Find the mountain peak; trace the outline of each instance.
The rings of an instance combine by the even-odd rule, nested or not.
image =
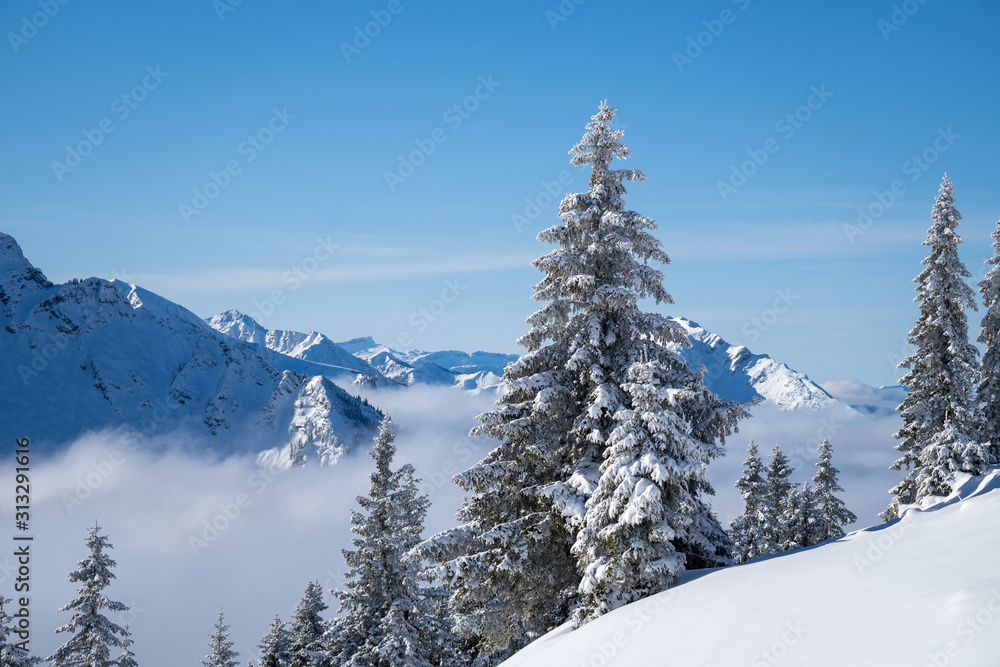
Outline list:
[[[7,234],[0,232],[0,275],[26,269],[31,269],[35,268],[25,257],[20,247],[14,238]]]

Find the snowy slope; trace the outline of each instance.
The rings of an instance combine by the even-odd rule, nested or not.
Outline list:
[[[795,371],[766,355],[754,354],[744,346],[733,346],[714,333],[709,332],[696,323],[681,317],[669,318],[680,325],[688,335],[692,347],[678,350],[692,370],[705,365],[705,384],[721,397],[743,403],[763,399],[785,410],[819,410],[836,405],[836,400],[804,374]]]
[[[793,553],[766,558],[722,570],[687,573],[684,582],[663,593],[617,610],[575,631],[564,625],[538,640],[504,663],[506,667],[573,667],[607,665],[746,665],[757,667],[776,665],[904,667],[943,666],[994,666],[1000,663],[1000,570],[996,565],[1000,546],[1000,471],[983,477],[960,477],[964,481],[950,498],[906,511],[901,520],[852,533],[841,539]]]
[[[296,415],[294,403],[281,407],[276,400],[284,373],[258,353],[255,346],[219,333],[185,308],[135,285],[93,278],[55,286],[27,261],[12,237],[0,233],[0,316],[3,320],[0,335],[0,397],[3,401],[5,432],[21,434],[51,445],[71,440],[85,432],[128,425],[146,434],[160,434],[183,427],[195,435],[215,436],[222,449],[269,447],[287,442],[288,429]],[[265,408],[270,405],[274,432],[263,432],[255,428]],[[363,428],[378,413],[371,409],[359,423]],[[353,438],[354,429],[339,424],[345,438]],[[344,393],[343,400],[356,400]]]

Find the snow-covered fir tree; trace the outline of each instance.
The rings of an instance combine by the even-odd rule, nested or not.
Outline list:
[[[834,494],[845,491],[838,482],[839,471],[832,465],[832,446],[827,438],[823,440],[818,451],[819,459],[816,464],[817,470],[812,480],[814,487],[813,493],[817,507],[817,542],[844,537],[843,527],[857,521],[856,515],[847,509],[843,501]]]
[[[801,487],[793,483],[782,505],[781,522],[783,526],[783,541],[781,545],[781,551],[792,551],[817,544],[821,541],[818,522],[819,513],[813,488],[808,484]]]
[[[790,466],[788,457],[781,451],[780,446],[776,444],[770,454],[764,478],[766,484],[764,513],[770,513],[770,525],[775,532],[771,536],[771,542],[775,545],[776,551],[782,551],[789,540],[787,527],[783,521],[789,498],[795,485],[789,480],[793,470]]]
[[[578,603],[581,576],[572,545],[587,568],[603,547],[588,542],[601,532],[593,529],[581,537],[589,500],[603,475],[601,469],[620,410],[631,410],[629,370],[636,364],[652,364],[668,386],[661,389],[697,392],[700,380],[680,366],[677,348],[688,343],[680,327],[658,314],[643,313],[637,305],[641,298],[670,304],[662,273],[650,264],[670,261],[651,231],[657,223],[624,207],[625,182],[645,179],[641,171],[611,169],[613,160],[630,157],[619,130],[610,128],[616,111],[603,102],[580,142],[570,151],[572,164],[592,167],[588,192],[567,194],[558,210],[562,223],[539,233],[539,240],[558,246],[532,264],[546,275],[534,288],[534,299],[546,303],[527,320],[531,330],[517,341],[528,351],[505,369],[502,395],[495,409],[481,416],[472,435],[486,435],[501,444],[484,459],[454,479],[470,494],[459,515],[461,525],[431,539],[424,550],[440,563],[440,577],[452,590],[452,606],[464,634],[479,638],[480,653],[501,658],[568,618]],[[725,533],[702,498],[684,509],[703,537],[718,543],[671,544],[680,561],[689,546],[714,559],[725,550]],[[691,461],[678,459],[675,471],[702,465],[706,452],[718,453],[710,439],[720,434],[706,432]],[[680,423],[702,408],[670,406]],[[710,409],[742,417],[739,406],[711,403]],[[658,494],[675,483],[664,477],[653,487]],[[688,490],[693,498],[711,487]],[[657,537],[658,549],[671,549]],[[727,423],[726,416],[712,422]]]
[[[907,469],[903,480],[890,491],[894,497],[883,517],[888,520],[898,515],[898,505],[918,502],[927,495],[947,495],[950,491],[949,476],[956,471],[981,474],[989,457],[988,449],[978,442],[979,412],[974,390],[978,369],[978,351],[968,340],[966,308],[978,309],[973,292],[963,279],[972,276],[958,256],[958,245],[963,241],[955,231],[961,216],[956,208],[953,186],[945,174],[932,211],[932,225],[923,244],[929,247],[929,254],[922,262],[925,267],[916,278],[920,314],[908,336],[908,342],[917,347],[916,351],[901,362],[900,367],[909,370],[900,382],[910,390],[898,409],[904,424],[894,436],[899,441],[894,448],[903,455],[891,465],[894,470]]]
[[[238,667],[237,658],[240,654],[233,649],[234,643],[229,636],[230,626],[224,623],[224,611],[220,608],[216,622],[213,626],[209,644],[210,652],[200,663],[206,667]]]
[[[285,667],[291,660],[291,643],[286,624],[276,615],[270,625],[267,633],[258,644],[260,656],[256,667]]]
[[[981,422],[979,430],[979,441],[990,444],[990,451],[994,463],[998,463],[1000,455],[1000,220],[992,233],[994,253],[985,263],[990,268],[978,286],[983,299],[984,314],[978,341],[985,346],[976,393],[977,401],[981,408]]]
[[[110,600],[103,592],[116,577],[112,571],[117,563],[104,552],[113,547],[105,535],[101,535],[101,526],[96,525],[87,532],[85,544],[89,552],[86,558],[77,563],[77,569],[69,573],[69,580],[81,584],[74,599],[59,610],[73,612],[70,622],[56,629],[57,633],[74,633],[70,639],[45,659],[54,667],[76,667],[80,665],[91,667],[115,667],[116,662],[110,656],[111,648],[122,648],[125,629],[108,619],[102,612],[106,610],[112,612],[128,611],[129,607],[120,602]]]
[[[616,424],[607,441],[599,481],[586,505],[587,510],[574,547],[583,575],[579,588],[582,603],[574,618],[578,624],[666,589],[685,567],[687,551],[712,565],[726,564],[728,550],[715,533],[705,534],[692,515],[703,493],[713,493],[706,474],[709,461],[722,453],[716,444],[734,429],[738,413],[704,387],[699,374],[692,383],[690,372],[680,359],[670,359],[670,363],[637,361],[629,368],[622,388],[631,407],[619,409],[613,416]],[[689,420],[691,409],[704,410],[711,423]]]
[[[731,524],[730,533],[733,544],[733,557],[736,562],[746,562],[759,556],[776,553],[780,547],[775,541],[775,537],[782,529],[775,523],[776,509],[770,505],[770,496],[768,484],[764,477],[764,465],[755,444],[752,440],[748,446],[748,454],[743,466],[743,472],[735,486],[739,491],[745,507],[744,513]]]
[[[7,667],[35,667],[43,662],[40,658],[31,656],[24,648],[27,644],[27,640],[18,641],[19,637],[14,634],[15,630],[13,618],[8,614],[7,609],[12,600],[0,596],[0,666]]]
[[[131,637],[130,627],[126,624],[124,635],[122,639],[122,652],[118,657],[115,662],[116,667],[139,667],[135,656],[131,649],[135,642]]]
[[[443,641],[447,623],[436,615],[433,597],[422,587],[427,578],[420,563],[409,556],[409,552],[419,544],[429,501],[418,489],[413,466],[407,463],[394,471],[392,465],[396,450],[391,419],[385,416],[370,454],[377,468],[371,475],[369,495],[356,498],[362,511],[352,511],[353,549],[343,551],[349,569],[345,588],[334,592],[339,599],[341,616],[331,631],[336,663],[360,667],[423,666],[457,663],[450,662],[452,657]]]
[[[288,658],[287,667],[326,667],[343,664],[332,660],[328,643],[328,625],[321,615],[328,607],[323,600],[323,589],[316,581],[308,583],[290,621],[288,631]]]

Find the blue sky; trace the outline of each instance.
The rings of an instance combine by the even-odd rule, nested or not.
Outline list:
[[[623,165],[644,170],[649,180],[631,185],[628,206],[660,222],[659,236],[672,259],[664,282],[676,301],[661,311],[689,317],[730,341],[773,356],[817,380],[852,377],[873,384],[895,383],[905,335],[916,316],[911,280],[919,271],[930,210],[943,172],[951,175],[962,215],[963,258],[978,280],[1000,209],[1000,138],[995,128],[1000,86],[1000,6],[993,2],[760,2],[465,2],[280,3],[221,0],[140,3],[11,1],[0,8],[0,76],[3,82],[0,229],[15,236],[29,258],[55,281],[88,276],[123,277],[185,305],[204,317],[232,307],[259,314],[266,327],[319,330],[338,340],[367,334],[391,345],[516,352],[537,274],[529,262],[547,250],[534,235],[559,219],[548,192],[582,191],[588,175],[570,166],[566,154],[603,98],[615,107],[634,157]],[[876,214],[858,227],[859,207]]]

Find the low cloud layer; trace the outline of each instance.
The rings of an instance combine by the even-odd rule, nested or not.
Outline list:
[[[69,614],[55,611],[71,599],[75,590],[66,575],[85,554],[83,542],[87,529],[98,521],[114,545],[117,579],[106,593],[132,607],[132,611],[116,615],[117,622],[131,624],[140,663],[148,667],[196,664],[206,653],[210,627],[221,604],[242,662],[256,658],[255,647],[276,612],[287,621],[307,582],[316,579],[328,590],[342,584],[345,569],[340,549],[350,546],[349,512],[357,495],[367,493],[372,461],[359,450],[332,468],[309,468],[283,472],[258,469],[251,454],[218,459],[189,439],[162,437],[135,447],[113,432],[84,437],[59,456],[32,464],[32,651],[43,657],[68,638],[52,631],[69,620]],[[711,465],[710,474],[717,490],[714,506],[724,523],[738,515],[742,508],[733,484],[739,475],[747,442],[753,437],[764,454],[778,441],[797,469],[793,477],[800,482],[812,477],[816,446],[823,437],[830,436],[849,507],[860,516],[859,526],[873,524],[889,499],[886,491],[900,476],[886,469],[894,458],[891,435],[896,419],[851,416],[836,408],[820,413],[789,413],[761,406],[727,444],[728,455]],[[397,462],[413,462],[432,501],[425,535],[450,527],[464,493],[452,485],[449,477],[483,457],[495,443],[465,437],[476,415],[490,408],[492,396],[474,396],[448,388],[411,388],[405,391],[369,392],[366,398],[391,414],[399,432]],[[0,518],[13,525],[13,457],[0,465],[3,492]],[[0,593],[12,596],[15,575],[12,556],[0,557]]]

